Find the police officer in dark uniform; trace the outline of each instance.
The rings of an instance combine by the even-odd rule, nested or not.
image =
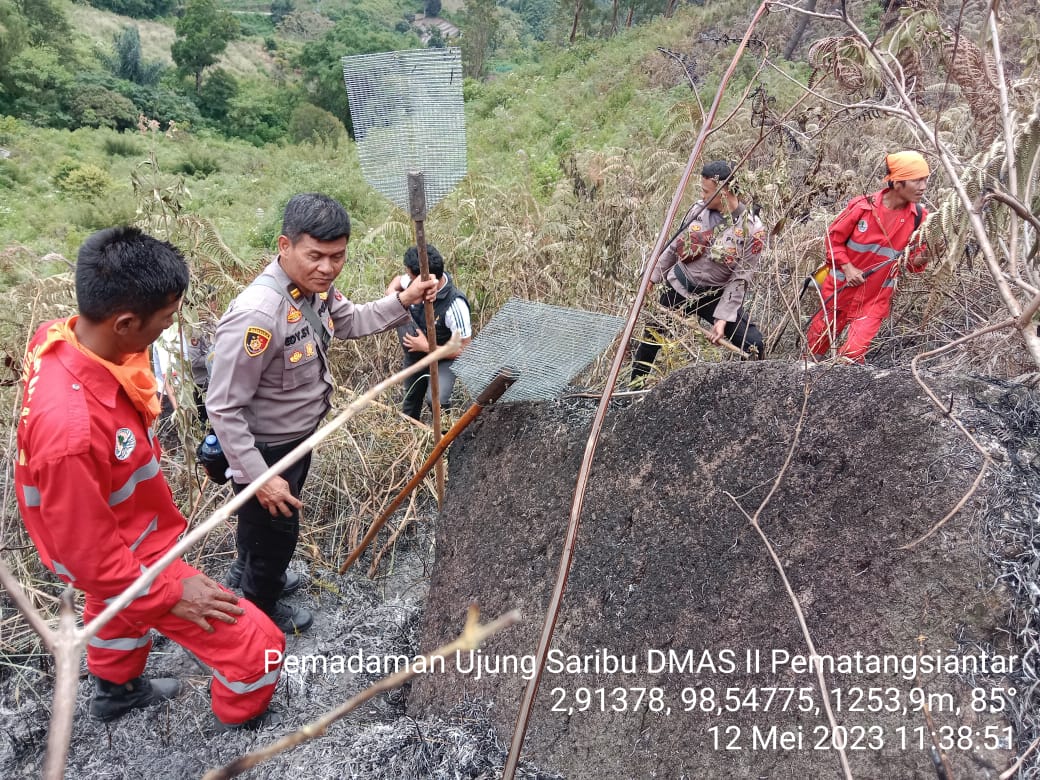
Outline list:
[[[355,306],[333,284],[345,262],[350,230],[349,215],[337,201],[321,193],[295,195],[286,206],[276,259],[233,301],[217,325],[206,405],[211,423],[227,458],[236,492],[242,489],[313,433],[330,408],[333,383],[328,361],[328,350],[332,337],[347,339],[383,332],[408,319],[408,307],[435,297],[437,281],[415,282],[406,289],[370,303]],[[237,535],[238,558],[227,580],[273,619],[283,631],[304,631],[314,620],[309,611],[278,600],[284,591],[299,587],[299,579],[286,574],[299,534],[300,495],[310,464],[309,454],[266,482],[239,511]]]

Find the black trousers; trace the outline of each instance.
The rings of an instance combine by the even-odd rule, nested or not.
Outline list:
[[[429,378],[429,368],[405,380],[404,385],[405,389],[402,402],[402,413],[420,421],[424,403],[429,403],[432,409],[432,401],[430,397]],[[452,395],[456,377],[452,369],[454,359],[446,359],[438,362],[439,401],[442,413],[450,411]],[[403,362],[403,368],[413,365],[425,356],[423,353],[406,352]]]
[[[688,299],[665,282],[660,302],[663,306],[680,311],[687,316],[695,314],[713,326],[716,307],[722,296],[723,288],[702,288]],[[760,332],[741,308],[738,312],[736,321],[727,323],[724,329],[724,335],[731,342],[742,349],[753,353],[756,348],[759,359],[764,355],[764,340]],[[649,373],[661,346],[654,338],[648,327],[634,354],[631,378],[635,380]]]
[[[286,570],[294,552],[299,536],[299,510],[294,508],[290,517],[270,514],[254,496],[238,510],[237,541],[238,554],[243,566],[241,585],[244,596],[265,612],[271,613],[282,591]],[[299,498],[312,461],[310,452],[280,474],[288,483],[292,496]],[[303,439],[286,444],[270,445],[259,444],[258,448],[267,464],[272,465],[297,446]],[[235,493],[241,492],[246,486],[233,482]]]

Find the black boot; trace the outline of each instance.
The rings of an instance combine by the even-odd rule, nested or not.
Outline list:
[[[149,680],[143,677],[138,677],[121,684],[112,683],[95,676],[95,693],[88,710],[94,718],[104,721],[110,721],[120,717],[131,710],[150,706],[175,697],[180,693],[180,682],[172,678],[158,678]]]
[[[279,597],[284,597],[292,594],[298,591],[303,584],[303,578],[298,574],[290,570],[286,570],[282,575],[283,589]],[[225,585],[231,589],[236,590],[241,588],[241,582],[244,571],[244,565],[241,558],[236,558],[225,578]]]

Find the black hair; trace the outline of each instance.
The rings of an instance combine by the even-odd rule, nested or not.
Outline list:
[[[427,253],[429,264],[429,271],[434,277],[439,279],[443,276],[444,270],[444,264],[443,257],[435,246],[431,244],[427,244]],[[406,250],[404,256],[404,264],[413,274],[420,275],[420,266],[418,248],[413,245]]]
[[[79,250],[75,273],[76,298],[80,315],[88,321],[100,323],[117,314],[129,312],[142,319],[147,319],[160,309],[169,305],[183,295],[189,284],[189,269],[179,250],[171,244],[148,235],[133,227],[124,226],[101,230],[88,237]]]
[[[349,239],[351,231],[350,219],[348,213],[340,203],[329,196],[319,193],[304,193],[293,196],[285,206],[281,233],[294,245],[305,234],[321,241],[330,241],[345,237]]]
[[[737,183],[732,179],[734,171],[733,167],[729,162],[719,160],[707,163],[702,170],[701,174],[702,178],[714,180],[721,184],[725,183],[726,189],[735,194],[737,191]]]

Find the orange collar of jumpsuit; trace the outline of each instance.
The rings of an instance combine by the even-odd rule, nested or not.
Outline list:
[[[150,426],[159,415],[161,407],[157,393],[158,389],[157,381],[152,371],[147,352],[134,353],[123,364],[116,364],[104,359],[80,343],[73,329],[79,315],[74,315],[65,320],[58,320],[48,328],[45,340],[38,354],[43,354],[59,342],[67,342],[83,354],[101,365],[110,372],[127,394],[134,406],[143,415],[146,426]]]

